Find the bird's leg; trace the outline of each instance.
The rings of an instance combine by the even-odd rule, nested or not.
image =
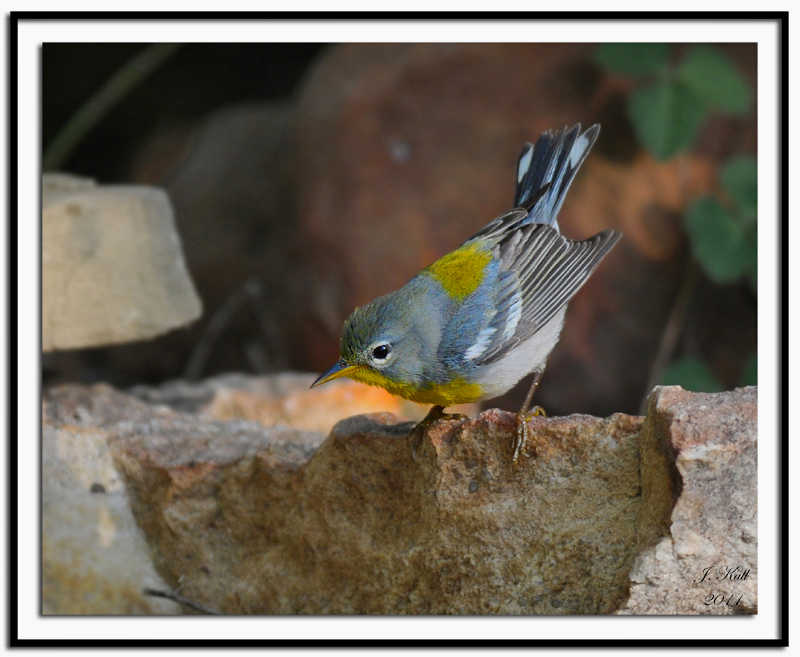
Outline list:
[[[527,441],[528,437],[528,421],[535,416],[545,416],[544,409],[537,405],[530,411],[528,411],[534,393],[538,386],[543,370],[535,372],[531,387],[520,410],[515,417],[515,421],[513,461],[514,465],[518,463],[519,456]]]
[[[408,436],[412,447],[412,457],[414,461],[418,461],[417,453],[422,444],[426,432],[434,423],[442,419],[449,420],[467,420],[466,416],[462,414],[450,414],[444,413],[444,406],[434,405],[424,419],[419,422],[411,431]]]

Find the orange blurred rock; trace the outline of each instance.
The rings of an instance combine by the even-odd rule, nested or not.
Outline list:
[[[218,420],[243,419],[256,421],[266,426],[283,425],[304,429],[329,432],[337,422],[353,415],[376,413],[390,413],[400,418],[411,420],[421,420],[431,408],[401,399],[380,388],[367,386],[347,379],[333,381],[320,388],[309,389],[317,375],[276,375],[280,377],[292,376],[297,378],[297,387],[277,397],[264,387],[259,391],[232,389],[220,389],[203,412]],[[449,412],[473,415],[479,410],[475,403],[452,407]]]
[[[698,197],[713,191],[716,177],[715,165],[709,158],[695,155],[686,155],[662,162],[645,153],[640,153],[630,162],[623,164],[598,157],[589,157],[582,168],[584,173],[583,184],[570,193],[570,205],[563,215],[565,224],[575,235],[593,235],[611,225],[624,233],[626,244],[649,261],[668,262],[681,257],[685,248],[685,237],[681,217],[686,207]]]

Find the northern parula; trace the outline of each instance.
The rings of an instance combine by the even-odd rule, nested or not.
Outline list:
[[[516,463],[527,438],[528,408],[549,355],[560,337],[567,305],[622,234],[608,229],[584,241],[573,241],[561,235],[556,218],[572,180],[596,140],[601,126],[595,125],[581,134],[579,125],[557,132],[544,132],[534,145],[526,142],[518,160],[514,208],[500,216],[458,247],[426,268],[403,287],[354,310],[344,324],[340,346],[340,360],[313,383],[313,387],[344,376],[366,384],[383,387],[391,393],[415,402],[434,405],[427,417],[409,434],[417,437],[414,454],[430,424],[445,416],[443,407],[501,396],[531,371],[536,376],[515,423],[512,460]]]

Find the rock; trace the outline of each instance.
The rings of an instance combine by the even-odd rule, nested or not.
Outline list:
[[[108,432],[101,428],[105,421],[92,413],[99,404],[105,413],[115,409],[130,408],[132,400],[120,405],[111,389],[100,389],[90,392],[71,389],[69,396],[45,403],[42,440],[42,613],[63,615],[80,614],[172,614],[180,612],[177,605],[169,601],[143,596],[144,587],[165,590],[169,588],[155,571],[145,540],[133,517],[122,477],[115,467],[108,448]],[[128,412],[128,420],[141,427],[153,413],[140,404],[143,413]],[[110,396],[114,399],[109,403],[104,399]]]
[[[632,575],[630,598],[619,612],[623,614],[757,614],[757,387],[716,394],[689,393],[677,387],[657,388],[649,401],[648,417],[643,431],[661,432],[670,439],[664,446],[673,452],[681,486],[671,515],[670,534],[638,557]]]
[[[185,266],[168,198],[162,190],[133,186],[95,186],[92,182],[61,175],[54,178],[46,174],[43,181],[42,274],[42,350],[47,351],[105,345],[149,338],[193,321],[201,314],[201,306]]]
[[[59,172],[43,174],[42,185],[42,190],[44,195],[48,195],[61,192],[69,192],[90,190],[97,188],[97,183],[93,179],[80,177],[72,174]]]
[[[153,542],[159,568],[169,582],[182,577],[184,595],[227,613],[309,614],[482,613],[610,613],[623,601],[638,542],[657,538],[638,536],[635,521],[639,504],[638,419],[621,416],[605,420],[578,417],[544,422],[536,445],[538,456],[516,472],[510,465],[512,415],[490,410],[467,423],[448,422],[436,425],[419,464],[414,463],[405,436],[410,424],[395,425],[393,415],[359,416],[342,422],[306,463],[289,454],[285,442],[232,463],[224,436],[219,436],[218,457],[204,440],[181,436],[152,425],[148,435],[119,435],[111,441],[119,465],[127,474],[137,516]]]
[[[217,420],[241,419],[255,421],[266,426],[280,425],[329,433],[337,422],[353,415],[387,412],[406,420],[421,420],[431,408],[393,396],[381,388],[365,386],[348,379],[335,380],[319,388],[309,389],[318,375],[286,372],[281,374],[260,376],[229,374],[209,378],[199,382],[172,381],[158,386],[135,386],[129,393],[149,403],[166,405],[177,410],[202,413]],[[477,403],[452,406],[448,412],[474,415],[478,410]]]
[[[112,433],[124,437],[151,434],[160,453],[192,451],[197,461],[178,467],[186,484],[196,476],[208,483],[209,463],[223,466],[237,463],[254,454],[291,463],[304,463],[322,440],[325,434],[281,428],[267,429],[253,422],[214,422],[205,417],[174,412],[162,405],[153,407],[103,384],[89,388],[75,385],[58,386],[47,391],[43,409],[43,613],[71,614],[176,613],[175,603],[142,595],[145,588],[166,591],[181,587],[181,577],[167,585],[154,571],[163,567],[162,559],[148,547],[138,528],[147,525],[148,514],[159,514],[159,509],[132,509],[127,498],[132,488],[126,487],[108,450]],[[217,545],[219,557],[223,560],[235,550]],[[194,525],[204,524],[202,512],[194,511]],[[182,520],[176,506],[166,514]],[[157,490],[157,483],[150,492],[136,488],[144,496]],[[181,553],[180,543],[174,543],[173,549]],[[201,508],[209,504],[198,500]]]
[[[119,481],[108,473],[122,472],[133,513],[149,543],[155,566],[169,589],[181,585],[181,596],[227,614],[467,614],[754,613],[757,609],[755,485],[756,388],[712,395],[687,393],[678,388],[656,388],[645,419],[618,414],[605,419],[583,416],[532,419],[532,436],[517,468],[511,465],[513,414],[488,410],[469,421],[441,421],[430,428],[415,463],[406,437],[411,426],[386,413],[356,416],[340,421],[329,435],[239,420],[213,421],[201,411],[187,415],[159,405],[151,406],[107,387],[62,386],[47,392],[44,424],[69,432],[78,417],[82,434],[91,429],[105,437],[114,464],[82,467],[84,485],[91,479],[111,490]],[[724,563],[748,569],[748,577],[729,589],[743,597],[738,606],[703,606],[706,585],[692,585],[706,567]],[[289,376],[275,383],[292,393]]]
[[[247,371],[266,372],[290,368],[284,336],[294,329],[284,318],[293,316],[288,308],[299,300],[290,296],[287,282],[298,266],[290,248],[296,226],[293,189],[289,173],[292,104],[279,102],[233,104],[188,125],[167,126],[144,144],[131,167],[130,180],[135,183],[161,186],[169,193],[188,268],[206,310],[203,317],[185,330],[172,332],[154,340],[83,353],[78,363],[69,362],[63,353],[47,359],[47,375],[80,382],[110,381],[119,387],[178,378],[197,379],[211,372]]]

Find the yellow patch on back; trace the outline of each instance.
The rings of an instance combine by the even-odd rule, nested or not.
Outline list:
[[[474,292],[481,283],[485,275],[485,270],[491,260],[491,253],[483,249],[477,244],[468,244],[444,256],[429,266],[427,270],[443,287],[450,296],[458,299],[462,299]]]
[[[367,367],[362,366],[354,368],[347,376],[352,379],[365,384],[383,388],[393,394],[417,403],[437,405],[446,407],[457,404],[471,403],[480,399],[483,394],[481,386],[475,383],[469,383],[460,378],[443,385],[433,385],[422,388],[415,388],[409,384],[401,383],[392,381],[383,375]]]

